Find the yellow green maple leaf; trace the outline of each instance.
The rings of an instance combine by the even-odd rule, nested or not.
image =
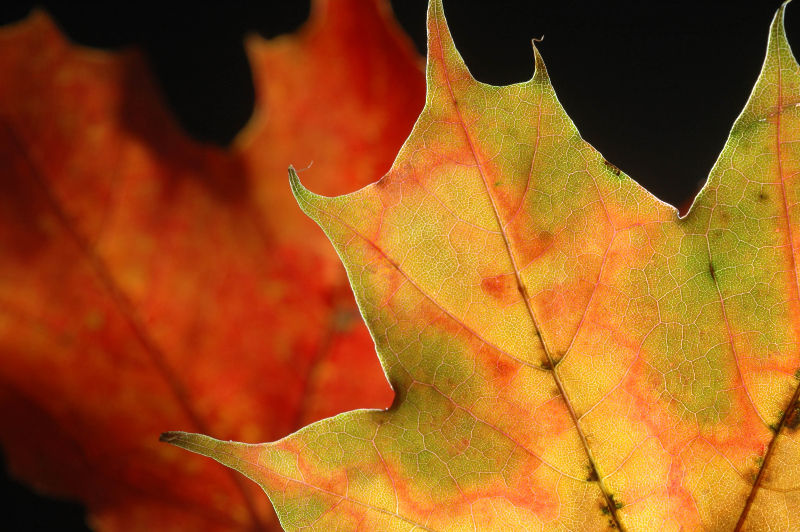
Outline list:
[[[533,530],[800,530],[800,387],[800,305],[797,262],[800,256],[800,69],[785,38],[782,6],[772,24],[764,69],[707,182],[685,217],[647,192],[583,140],[557,100],[538,50],[535,75],[527,82],[498,88],[473,79],[452,43],[439,0],[429,5],[426,107],[388,174],[375,184],[341,197],[321,197],[305,189],[291,170],[291,184],[302,209],[323,228],[341,257],[397,399],[388,411],[355,411],[315,423],[278,442],[256,445],[219,441],[199,434],[166,433],[164,440],[213,458],[245,474],[265,488],[285,528],[396,530],[486,530],[507,528]]]

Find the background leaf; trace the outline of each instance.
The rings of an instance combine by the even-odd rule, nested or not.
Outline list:
[[[386,406],[392,400],[336,258],[319,232],[293,204],[283,176],[289,162],[314,163],[316,184],[332,192],[352,190],[387,168],[421,104],[423,84],[418,59],[393,22],[385,2],[365,0],[316,1],[311,20],[297,35],[268,42],[254,37],[247,42],[256,87],[257,109],[246,130],[225,150],[188,140],[164,107],[145,65],[136,53],[109,54],[75,47],[64,40],[47,16],[37,13],[0,34],[0,188],[0,412],[0,437],[13,473],[49,493],[81,498],[89,506],[92,525],[103,530],[168,529],[205,530],[276,527],[269,505],[253,494],[260,492],[222,469],[157,444],[163,427],[177,425],[238,439],[275,439],[309,422],[363,404]]]

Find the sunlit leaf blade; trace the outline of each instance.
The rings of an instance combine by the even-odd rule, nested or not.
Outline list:
[[[44,13],[0,30],[0,413],[0,442],[11,473],[44,493],[79,499],[87,505],[90,525],[97,530],[277,530],[278,522],[259,488],[218,464],[157,443],[165,427],[207,432],[221,438],[274,440],[319,419],[363,405],[386,407],[393,400],[337,258],[319,228],[299,210],[284,180],[289,162],[313,163],[315,185],[333,194],[359,188],[387,169],[422,106],[424,83],[419,58],[392,18],[388,3],[381,0],[316,0],[310,20],[298,33],[267,41],[253,35],[246,43],[255,81],[256,106],[252,120],[229,149],[193,142],[173,121],[141,56],[134,52],[108,53],[69,44]]]
[[[800,450],[797,432],[800,323],[797,262],[800,249],[800,71],[785,39],[782,7],[772,25],[764,68],[753,92],[705,186],[685,218],[640,187],[583,140],[557,100],[538,52],[534,77],[526,83],[497,88],[474,81],[452,43],[439,0],[429,6],[427,104],[390,172],[376,183],[347,196],[323,197],[306,190],[292,171],[291,183],[300,206],[324,229],[342,259],[382,364],[398,396],[389,411],[356,411],[318,422],[280,441],[259,445],[236,444],[183,433],[167,433],[164,439],[232,466],[260,484],[268,493],[285,528],[435,530],[543,529],[550,530],[794,530],[800,528]]]

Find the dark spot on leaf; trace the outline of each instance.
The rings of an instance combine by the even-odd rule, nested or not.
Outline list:
[[[616,166],[608,161],[604,159],[603,163],[614,175],[619,176],[620,176],[621,172],[621,170]]]
[[[589,473],[587,477],[587,481],[594,482],[598,481],[599,479],[598,475],[595,468],[593,466],[589,466]]]
[[[769,197],[766,193],[762,192],[761,191],[758,195],[758,200],[763,202],[767,200]]]
[[[524,299],[529,299],[529,295],[527,289],[524,284],[518,281],[517,284],[517,289]]]
[[[554,368],[553,367],[550,361],[551,360],[545,359],[541,364],[541,368],[545,370],[550,371]]]
[[[793,431],[797,429],[800,424],[800,403],[796,402],[790,410],[786,419],[785,424],[788,429]]]
[[[709,271],[711,278],[715,283],[716,281],[716,274],[713,262],[710,261],[709,264]]]
[[[621,501],[617,501],[613,493],[609,495],[610,502],[614,505],[614,508],[619,509],[623,507],[623,505]]]

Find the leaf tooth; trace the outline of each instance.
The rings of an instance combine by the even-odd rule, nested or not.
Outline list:
[[[461,79],[474,80],[454,42],[448,24],[444,15],[442,0],[431,0],[428,11],[427,28],[427,75],[429,88],[435,83],[437,69],[442,69],[448,72],[448,77],[452,79]]]
[[[800,73],[800,69],[787,38],[784,21],[786,8],[791,0],[785,0],[777,10],[771,22],[765,58],[760,73],[746,104],[742,112],[735,122],[731,134],[735,134],[757,122],[765,122],[784,109],[776,108],[775,101],[780,98],[775,94],[779,91],[785,95],[794,92],[785,84],[794,83],[796,88],[796,78]],[[788,107],[797,103],[796,99],[782,102]],[[779,64],[781,68],[774,68]]]
[[[768,44],[768,54],[772,53],[776,53],[782,50],[786,50],[793,60],[796,66],[798,61],[795,59],[786,35],[785,26],[785,11],[791,0],[785,0],[777,10],[770,27],[770,34]]]
[[[244,458],[245,448],[255,448],[259,446],[229,441],[223,441],[201,434],[178,431],[171,431],[160,434],[159,441],[173,445],[210,458],[245,475],[254,481],[260,483],[260,478],[254,473],[258,467]]]
[[[543,41],[544,37],[531,39],[534,54],[535,66],[534,72],[532,80],[535,82],[549,84],[549,77],[544,60],[538,48],[537,43]]]
[[[217,444],[222,442],[210,437],[204,435],[179,431],[171,431],[160,434],[159,441],[180,447],[202,455],[210,457],[220,461],[215,455],[218,449]]]
[[[292,192],[302,211],[313,220],[319,223],[316,213],[312,208],[321,200],[326,197],[314,193],[303,185],[299,177],[297,172],[293,166],[289,166],[288,170],[290,186]]]

